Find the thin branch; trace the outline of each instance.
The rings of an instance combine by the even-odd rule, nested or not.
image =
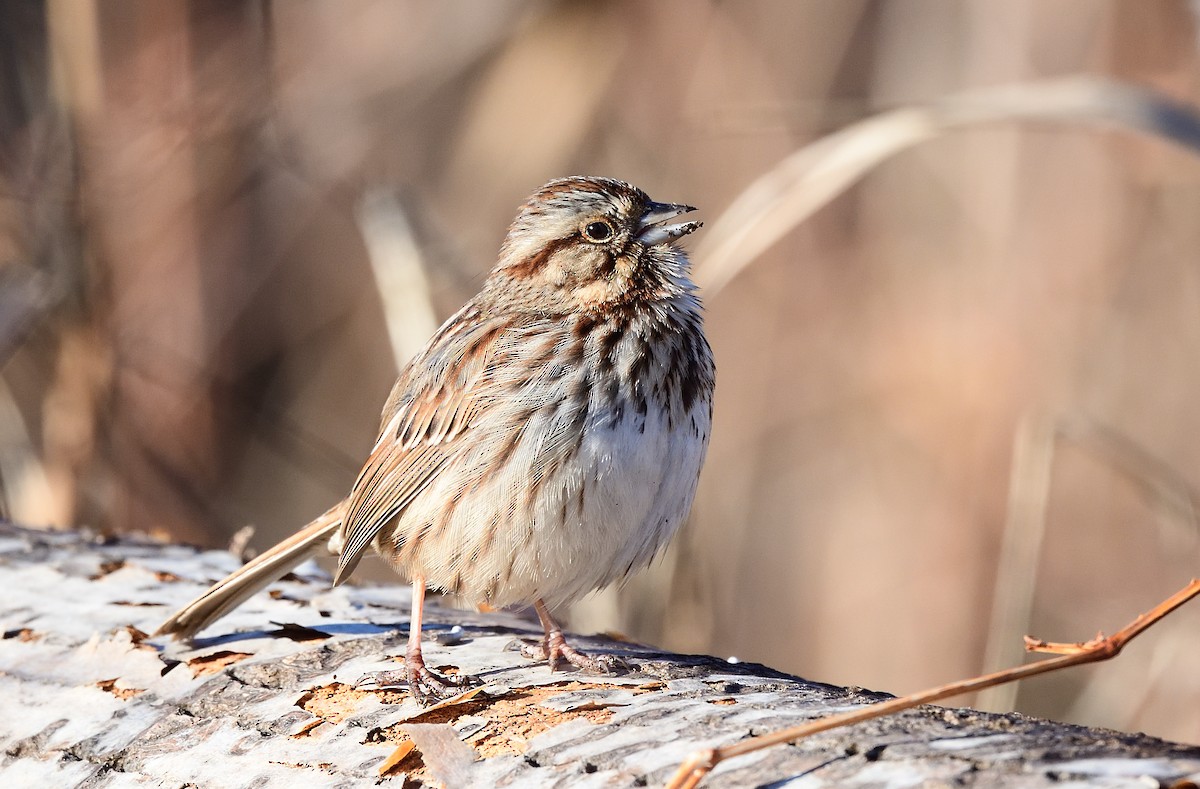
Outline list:
[[[994,604],[986,638],[984,669],[998,668],[1017,660],[1017,635],[1028,627],[1033,607],[1034,581],[1032,569],[1037,567],[1046,528],[1046,514],[1054,462],[1062,442],[1075,445],[1129,480],[1165,517],[1159,519],[1160,540],[1189,540],[1188,547],[1194,546],[1200,527],[1196,504],[1198,497],[1180,474],[1128,436],[1084,414],[1073,413],[1056,416],[1023,416],[1015,435],[1008,508],[996,580]],[[989,689],[974,699],[976,708],[999,711],[1011,709],[1020,685],[1011,683]],[[1029,648],[1030,639],[1026,639],[1027,651],[1053,651]]]
[[[748,739],[726,746],[696,752],[683,763],[667,784],[667,789],[693,789],[722,761],[777,745],[791,742],[816,733],[880,717],[946,698],[1078,665],[1108,660],[1118,655],[1127,643],[1177,608],[1200,594],[1200,579],[1192,579],[1187,586],[1110,637],[1099,636],[1091,641],[1073,644],[1052,643],[1026,638],[1026,645],[1028,650],[1056,652],[1059,656],[948,684],[835,715],[769,734]]]

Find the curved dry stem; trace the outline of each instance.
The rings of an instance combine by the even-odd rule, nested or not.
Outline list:
[[[697,281],[710,297],[795,226],[835,198],[884,159],[915,145],[961,127],[1012,121],[1085,123],[1146,132],[1200,152],[1200,115],[1153,90],[1088,76],[1058,80],[977,89],[955,94],[925,106],[898,109],[860,121],[798,150],[747,187],[712,225],[695,252]]]

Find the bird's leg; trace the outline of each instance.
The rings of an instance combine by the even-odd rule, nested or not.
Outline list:
[[[410,691],[417,700],[424,704],[434,698],[440,699],[452,696],[462,687],[474,683],[474,678],[466,675],[447,676],[436,672],[426,667],[422,651],[421,640],[425,582],[423,577],[416,577],[413,581],[409,637],[405,657],[405,670]]]
[[[412,696],[423,705],[455,695],[463,687],[478,683],[474,677],[467,675],[446,676],[427,668],[423,657],[421,640],[425,583],[423,577],[415,577],[413,587],[408,642],[405,655],[403,671],[389,671],[368,673],[358,680],[357,685],[373,685],[377,687],[385,687],[403,683],[407,685]]]
[[[552,671],[556,671],[563,659],[575,667],[595,673],[612,673],[623,666],[623,661],[611,655],[589,656],[568,644],[561,628],[554,619],[543,600],[537,599],[533,603],[545,633],[541,645],[524,651],[526,655],[535,659],[546,659]]]

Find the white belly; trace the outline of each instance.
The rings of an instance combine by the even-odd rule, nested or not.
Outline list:
[[[617,422],[605,413],[586,422],[577,454],[568,461],[549,465],[538,461],[549,454],[544,445],[552,418],[543,413],[530,420],[505,473],[493,476],[467,472],[476,485],[468,495],[462,495],[463,474],[447,473],[414,502],[397,532],[415,535],[426,510],[459,495],[462,502],[441,525],[447,538],[425,550],[420,541],[396,555],[395,568],[408,576],[423,575],[429,586],[453,593],[466,603],[486,602],[497,607],[530,603],[540,598],[553,608],[618,581],[646,566],[685,520],[693,499],[710,432],[709,401],[700,400],[690,413],[670,427],[665,413],[652,407],[644,417],[628,409]]]
[[[693,500],[709,434],[707,403],[693,433],[691,419],[669,430],[665,414],[650,409],[640,430],[641,418],[624,418],[616,427],[588,429],[580,454],[582,473],[550,487],[549,493],[532,512],[530,549],[512,557],[514,571],[508,594],[513,602],[542,598],[551,606],[573,600],[620,580],[649,564],[687,517]]]

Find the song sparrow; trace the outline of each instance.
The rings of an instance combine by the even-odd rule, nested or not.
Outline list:
[[[545,631],[541,653],[555,670],[561,659],[593,671],[609,666],[568,646],[549,609],[611,584],[647,565],[687,517],[709,438],[715,369],[686,255],[672,242],[700,227],[700,222],[665,223],[693,207],[652,202],[643,191],[620,180],[573,176],[548,182],[523,205],[500,250],[498,262],[479,293],[446,322],[401,373],[384,407],[380,435],[348,497],[291,538],[265,552],[168,619],[156,633],[188,635],[200,630],[327,544],[341,556],[334,584],[344,581],[369,545],[413,583],[412,618],[405,664],[408,684],[418,699],[443,695],[460,682],[425,668],[419,639],[425,587],[455,594],[461,601],[502,606],[533,603]]]

